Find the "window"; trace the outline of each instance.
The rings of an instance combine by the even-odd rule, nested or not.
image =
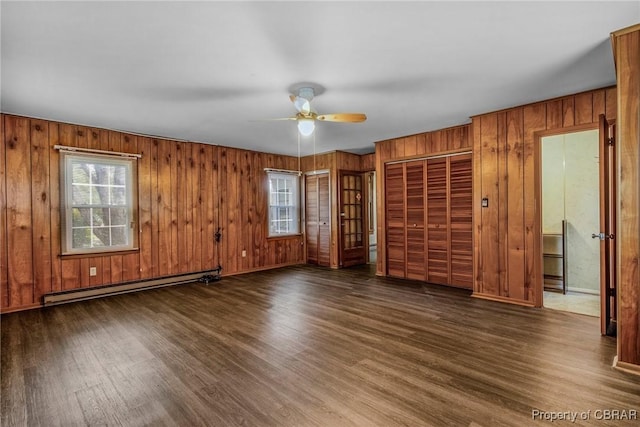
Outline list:
[[[104,155],[93,155],[65,152],[61,152],[62,226],[62,254],[72,254],[117,251],[137,249],[137,236],[135,230],[137,207],[137,196],[134,182],[137,182],[135,158],[129,158]]]
[[[300,234],[299,213],[300,208],[299,197],[299,177],[297,173],[278,172],[268,171],[269,191],[269,237]]]

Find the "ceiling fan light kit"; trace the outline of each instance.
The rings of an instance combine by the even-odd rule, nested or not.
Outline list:
[[[298,130],[301,135],[306,137],[311,135],[313,132],[315,128],[315,123],[313,119],[302,118],[297,120],[297,124]]]

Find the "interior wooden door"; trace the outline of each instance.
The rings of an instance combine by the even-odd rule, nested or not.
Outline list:
[[[427,266],[427,281],[440,284],[449,284],[450,270],[449,212],[448,165],[446,156],[427,160]]]
[[[412,279],[421,280],[425,280],[426,276],[425,239],[425,160],[412,161],[405,164],[406,187],[405,201],[406,199],[406,222],[405,226],[406,232],[406,277]]]
[[[449,207],[450,229],[450,284],[464,288],[471,289],[473,284],[472,207],[472,154],[464,154],[449,157]]]
[[[366,263],[366,253],[364,221],[364,199],[363,180],[362,173],[345,171],[340,171],[339,177],[340,213],[340,266],[347,267]]]
[[[386,241],[387,273],[390,276],[403,278],[406,277],[405,229],[405,172],[404,165],[400,163],[385,165],[385,193],[386,211],[385,215]]]
[[[615,241],[616,219],[615,211],[616,207],[616,184],[615,173],[616,169],[615,142],[615,125],[608,122],[604,115],[600,115],[599,139],[600,155],[600,233],[594,236],[600,238],[600,269],[601,331],[603,335],[616,336],[616,248]]]
[[[307,175],[305,182],[305,224],[307,259],[307,263],[323,266],[330,266],[330,206],[329,183],[329,176],[327,172],[321,174]]]

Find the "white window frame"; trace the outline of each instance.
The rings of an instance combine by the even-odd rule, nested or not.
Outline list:
[[[138,212],[137,179],[137,158],[90,153],[61,151],[60,171],[61,205],[61,251],[62,255],[105,253],[134,250],[138,250],[137,216]],[[99,204],[73,204],[73,164],[78,162],[92,164],[120,166],[125,166],[125,204],[114,204],[110,202]],[[79,247],[73,248],[73,213],[75,208],[106,209],[116,208],[121,209],[125,207],[126,217],[124,224],[124,230],[126,230],[126,243],[101,246]],[[82,228],[93,229],[93,214],[90,218],[91,224]],[[82,185],[97,186],[105,186],[101,184],[88,183]],[[110,229],[120,226],[109,225],[100,227]],[[106,185],[111,188],[115,185]]]
[[[300,174],[296,172],[273,170],[267,170],[268,206],[268,237],[272,238],[276,237],[295,236],[301,234],[300,227],[300,214],[301,210],[300,187]],[[281,211],[285,214],[280,216]]]

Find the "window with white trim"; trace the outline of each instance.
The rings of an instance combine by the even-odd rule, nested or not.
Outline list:
[[[137,176],[136,159],[132,158],[71,152],[61,152],[61,181],[62,233],[61,237],[63,254],[78,254],[130,250],[137,249],[136,217],[137,213],[137,195],[136,188]]]
[[[299,190],[300,181],[298,173],[292,173],[276,171],[268,171],[269,193],[269,237],[295,235],[300,233],[300,203]]]

